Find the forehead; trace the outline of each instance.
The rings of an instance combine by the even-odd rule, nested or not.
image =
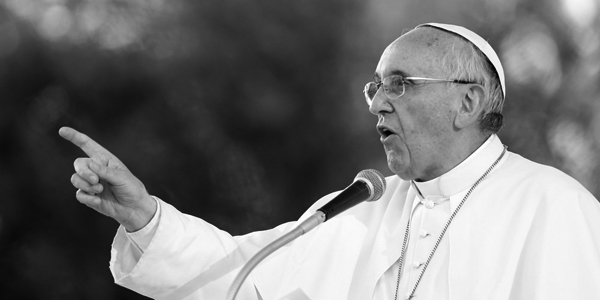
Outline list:
[[[439,76],[443,76],[443,71],[441,65],[441,61],[451,45],[452,36],[445,32],[431,28],[418,28],[407,33],[402,36],[389,45],[385,50],[377,66],[376,71],[374,76],[378,78],[384,78],[391,75],[416,76],[424,77]]]

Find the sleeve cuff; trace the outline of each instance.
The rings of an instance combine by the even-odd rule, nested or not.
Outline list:
[[[138,250],[142,253],[146,250],[151,241],[154,236],[157,229],[160,217],[161,209],[160,202],[156,197],[152,196],[152,198],[156,201],[157,205],[157,210],[153,217],[147,225],[141,229],[137,231],[133,232],[126,232],[127,237],[134,246]]]

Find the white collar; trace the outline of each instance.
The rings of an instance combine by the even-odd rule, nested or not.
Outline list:
[[[440,176],[431,180],[424,182],[420,182],[410,181],[420,198],[447,198],[472,186],[496,160],[502,152],[504,147],[497,135],[493,134],[483,144],[465,160],[451,170]]]

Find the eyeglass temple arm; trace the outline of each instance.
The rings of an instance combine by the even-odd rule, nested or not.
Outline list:
[[[462,80],[454,79],[456,80],[440,79],[433,78],[417,77],[404,77],[406,79],[411,80],[415,80],[434,81],[445,82],[464,83],[474,83]]]

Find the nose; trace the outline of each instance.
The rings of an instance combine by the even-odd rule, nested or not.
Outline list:
[[[381,115],[384,113],[388,113],[393,111],[393,107],[384,93],[382,88],[380,88],[376,93],[374,97],[371,102],[369,109],[370,112],[375,115]]]

